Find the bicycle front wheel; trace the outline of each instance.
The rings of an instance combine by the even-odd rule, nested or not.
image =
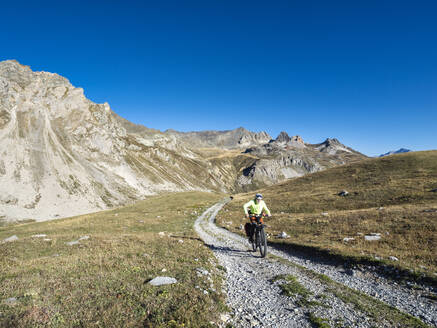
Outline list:
[[[261,257],[264,258],[267,254],[267,240],[266,236],[265,231],[264,229],[261,229],[259,233],[259,248]]]

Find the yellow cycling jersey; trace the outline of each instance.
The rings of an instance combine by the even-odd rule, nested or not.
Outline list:
[[[248,202],[243,206],[245,214],[248,215],[248,211],[249,209],[252,214],[258,215],[262,214],[263,211],[269,215],[271,215],[270,211],[267,207],[264,201],[262,200],[259,201],[258,204],[254,201],[256,200],[252,200]]]

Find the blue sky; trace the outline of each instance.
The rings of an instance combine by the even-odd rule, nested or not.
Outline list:
[[[292,135],[299,134],[308,142],[315,143],[334,136],[344,143],[368,155],[375,155],[402,147],[418,150],[437,148],[437,1],[432,1],[224,1],[163,1],[40,1],[2,2],[2,17],[0,21],[1,59],[15,59],[33,69],[55,72],[67,77],[73,84],[84,88],[86,96],[96,102],[108,102],[113,110],[131,121],[162,130],[169,128],[185,131],[213,129],[224,130],[242,126],[255,131],[265,130],[275,137],[282,129]]]

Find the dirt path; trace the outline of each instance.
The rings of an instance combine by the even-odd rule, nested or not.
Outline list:
[[[243,238],[226,230],[217,227],[214,223],[215,217],[226,201],[213,205],[196,220],[195,229],[205,243],[209,245],[220,263],[226,270],[226,283],[227,301],[231,311],[231,324],[236,327],[312,327],[315,321],[326,320],[331,326],[352,327],[393,327],[393,319],[402,322],[404,314],[384,304],[380,304],[369,297],[363,297],[363,304],[357,307],[357,301],[350,301],[338,293],[339,283],[364,293],[378,297],[378,292],[391,294],[380,298],[403,311],[419,317],[428,324],[437,325],[437,308],[435,303],[415,298],[415,294],[382,281],[383,288],[371,280],[367,280],[363,277],[352,276],[337,268],[330,268],[307,259],[298,258],[280,251],[269,249],[273,255],[262,260],[257,253],[250,252],[248,242]],[[280,275],[293,277],[291,296],[284,295],[283,288],[289,286],[289,281],[276,278]],[[372,311],[367,310],[364,305],[371,307],[377,304],[383,313],[390,311],[386,318],[381,318]],[[315,272],[325,274],[335,281],[330,283],[319,278]],[[277,258],[284,259],[279,262]]]

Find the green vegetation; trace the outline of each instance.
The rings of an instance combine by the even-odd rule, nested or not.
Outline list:
[[[202,210],[222,198],[220,194],[190,192],[164,195],[150,198],[134,205],[87,215],[47,222],[22,224],[0,227],[0,240],[16,234],[20,239],[16,242],[0,244],[0,327],[206,327],[211,326],[210,322],[218,322],[219,313],[227,311],[221,291],[221,270],[217,269],[211,253],[198,238],[192,229],[193,221]],[[170,276],[179,280],[176,284],[154,287],[146,282],[157,276]],[[208,280],[195,274],[198,267],[203,267],[209,271],[214,282],[212,287]],[[66,243],[76,240],[83,236],[90,236],[69,247]],[[7,298],[16,298],[15,304],[7,304]],[[45,238],[31,237],[38,234],[47,234]]]
[[[435,280],[434,273],[437,269],[437,192],[431,192],[437,185],[437,151],[410,153],[366,160],[348,165],[337,167],[298,178],[261,190],[268,205],[274,216],[266,222],[268,226],[267,230],[273,237],[283,231],[290,235],[289,239],[269,238],[270,242],[305,251],[316,252],[352,262],[383,263],[405,271],[411,278]],[[242,233],[239,227],[245,220],[242,210],[243,203],[253,197],[253,193],[236,195],[218,216],[217,222],[232,231]],[[366,241],[363,236],[371,233],[381,233],[380,241]],[[342,190],[347,190],[349,195],[342,197],[337,194]],[[389,261],[390,256],[398,257],[399,262]],[[232,226],[227,226],[226,222],[233,220]],[[346,242],[345,237],[354,238]],[[382,260],[375,260],[376,256]]]
[[[330,328],[330,325],[328,324],[328,320],[323,318],[318,317],[312,313],[311,314],[310,312],[308,317],[310,322],[314,327],[319,328]]]
[[[281,280],[285,280],[287,282],[285,283],[280,285],[281,288],[284,294],[288,296],[296,296],[298,295],[303,297],[306,298],[311,295],[311,292],[307,289],[301,284],[300,284],[295,276],[289,275],[279,275],[275,277],[273,281]]]
[[[281,289],[283,294],[290,297],[297,297],[296,304],[302,307],[321,306],[325,307],[324,304],[316,300],[310,300],[309,298],[313,294],[301,284],[300,284],[295,276],[291,275],[277,275],[272,281],[285,280],[285,283],[280,284],[279,286]],[[326,296],[324,295],[319,295],[315,297],[320,299]]]

